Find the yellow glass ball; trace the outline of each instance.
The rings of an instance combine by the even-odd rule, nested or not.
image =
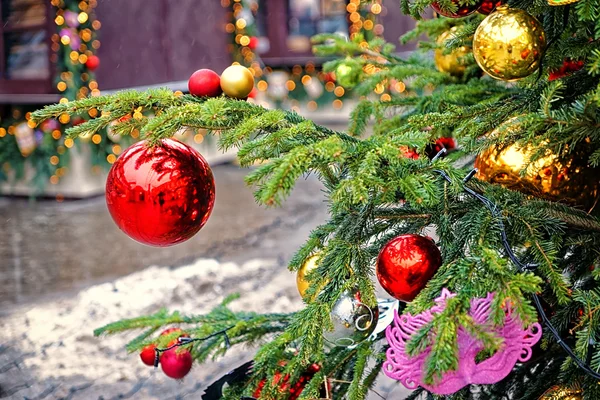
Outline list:
[[[560,386],[553,386],[545,392],[538,400],[583,400],[582,390],[577,388],[571,388]]]
[[[553,201],[561,202],[588,210],[593,207],[600,196],[600,169],[591,167],[587,163],[588,155],[575,151],[569,153],[567,148],[560,156],[548,151],[545,156],[530,164],[529,160],[535,150],[530,146],[523,147],[514,143],[506,146],[498,147],[493,146],[479,154],[475,162],[475,166],[478,170],[476,177],[481,180],[501,185],[507,188],[540,198]],[[490,134],[492,137],[504,133],[508,133],[518,127],[520,117],[514,117],[505,122]]]
[[[436,67],[440,72],[444,72],[459,77],[463,75],[466,69],[466,65],[463,58],[467,56],[473,50],[468,46],[461,46],[461,47],[454,49],[449,53],[445,52],[445,48],[439,48],[435,50],[434,59]],[[457,30],[457,27],[452,27],[450,30],[443,33],[437,38],[437,44],[444,46],[445,41],[446,41],[454,36]]]
[[[297,272],[296,280],[298,292],[302,298],[305,298],[305,294],[309,287],[310,287],[310,283],[306,280],[306,276],[314,269],[318,266],[317,262],[320,256],[319,254],[315,254],[306,260],[306,261]]]
[[[240,65],[232,65],[224,70],[220,79],[220,84],[223,91],[226,95],[233,98],[244,99],[250,94],[254,86],[254,77],[248,68]]]
[[[546,45],[546,36],[541,24],[537,19],[521,9],[511,8],[502,5],[480,23],[475,33],[473,41],[473,53],[476,61],[481,68],[493,78],[506,81],[517,80],[529,76],[539,68]]]

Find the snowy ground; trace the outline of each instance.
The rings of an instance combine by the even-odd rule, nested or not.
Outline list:
[[[217,183],[217,203],[212,218],[198,236],[183,245],[165,249],[152,249],[135,244],[119,232],[110,219],[101,199],[59,205],[38,203],[32,206],[16,201],[0,200],[6,207],[0,207],[0,228],[11,240],[0,240],[0,333],[0,398],[28,400],[86,399],[199,399],[206,385],[233,368],[252,358],[254,349],[234,348],[223,358],[202,366],[196,365],[183,382],[174,381],[141,363],[137,354],[127,354],[123,346],[135,333],[95,339],[92,333],[95,328],[116,320],[154,312],[162,307],[196,314],[205,313],[232,293],[241,293],[243,297],[232,304],[233,309],[265,312],[290,312],[303,307],[295,286],[295,276],[286,270],[287,261],[313,228],[326,219],[326,207],[320,194],[321,186],[314,178],[302,181],[282,208],[266,209],[254,204],[251,191],[241,183],[245,172],[231,167],[219,167],[214,170]],[[402,399],[406,393],[400,386],[382,376],[377,391],[389,399]],[[369,399],[382,398],[372,392]]]

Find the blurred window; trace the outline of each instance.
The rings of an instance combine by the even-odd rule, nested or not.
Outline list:
[[[281,62],[285,64],[287,60],[297,62],[304,58],[312,58],[310,37],[320,33],[337,33],[347,37],[349,27],[347,10],[347,0],[268,0],[262,2],[257,19],[257,24],[261,27],[260,32],[269,43],[268,48],[258,49],[265,58]]]
[[[0,0],[0,82],[4,80],[50,80],[49,50],[48,39],[48,8],[49,1],[43,0]]]

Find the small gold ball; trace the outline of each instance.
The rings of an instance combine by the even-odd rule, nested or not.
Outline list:
[[[221,76],[220,84],[223,91],[226,95],[233,98],[244,99],[250,94],[254,86],[254,77],[248,68],[240,65],[232,65],[224,70]]]
[[[556,385],[548,389],[538,400],[583,400],[582,390],[577,388],[572,388],[561,386]]]
[[[493,78],[506,81],[518,80],[532,74],[539,68],[546,45],[545,33],[539,21],[524,10],[512,8],[502,5],[497,8],[495,12],[486,17],[480,24],[475,33],[473,41],[473,53],[476,61],[481,68]]]
[[[464,59],[471,51],[471,47],[467,46],[461,46],[461,47],[454,49],[448,54],[442,47],[435,50],[434,60],[437,68],[440,72],[444,72],[459,77],[463,75],[467,66]],[[457,28],[453,26],[450,30],[443,33],[437,38],[437,44],[444,45],[445,41],[452,38],[456,34]]]
[[[306,280],[306,276],[314,269],[318,266],[317,262],[320,256],[319,254],[315,254],[306,260],[306,261],[297,272],[296,280],[297,286],[298,291],[302,298],[305,298],[305,294],[309,287],[310,287],[310,283]]]

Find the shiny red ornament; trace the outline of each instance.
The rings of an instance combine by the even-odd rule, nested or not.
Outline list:
[[[190,351],[176,347],[161,354],[160,362],[163,372],[169,377],[175,379],[183,379],[188,374],[192,367],[193,361]]]
[[[440,4],[437,2],[432,3],[431,6],[435,12],[443,16],[450,18],[460,18],[465,17],[477,11],[481,4],[482,0],[475,3],[471,5],[461,5],[458,0],[451,0],[457,6],[457,10],[454,12],[447,10],[442,10]]]
[[[388,242],[381,250],[377,259],[376,270],[378,281],[385,290],[396,299],[406,302],[412,301],[420,292],[442,264],[441,253],[432,240],[423,236],[411,234],[405,234],[397,237]]]
[[[140,353],[140,357],[142,361],[145,365],[152,366],[154,366],[156,351],[155,352],[156,347],[153,343],[143,348],[141,352]]]
[[[195,149],[174,139],[163,139],[158,145],[151,147],[146,140],[136,143],[124,151],[111,168],[106,185],[106,198],[108,209],[117,226],[134,240],[147,245],[162,247],[175,245],[191,238],[205,225],[213,209],[215,194],[215,188],[212,172],[207,162]]]
[[[259,43],[259,39],[258,38],[253,36],[254,37],[250,37],[249,41],[248,46],[251,50],[255,50],[257,47]]]
[[[481,4],[477,11],[479,13],[484,15],[488,15],[494,11],[497,7],[505,3],[505,1],[503,0],[484,0]]]
[[[209,69],[201,69],[194,72],[190,77],[188,81],[188,88],[191,95],[199,97],[214,97],[218,96],[222,93],[220,76],[215,72]]]
[[[100,64],[100,60],[98,56],[94,55],[89,55],[85,63],[86,67],[91,71],[92,71],[96,70],[99,66]]]

